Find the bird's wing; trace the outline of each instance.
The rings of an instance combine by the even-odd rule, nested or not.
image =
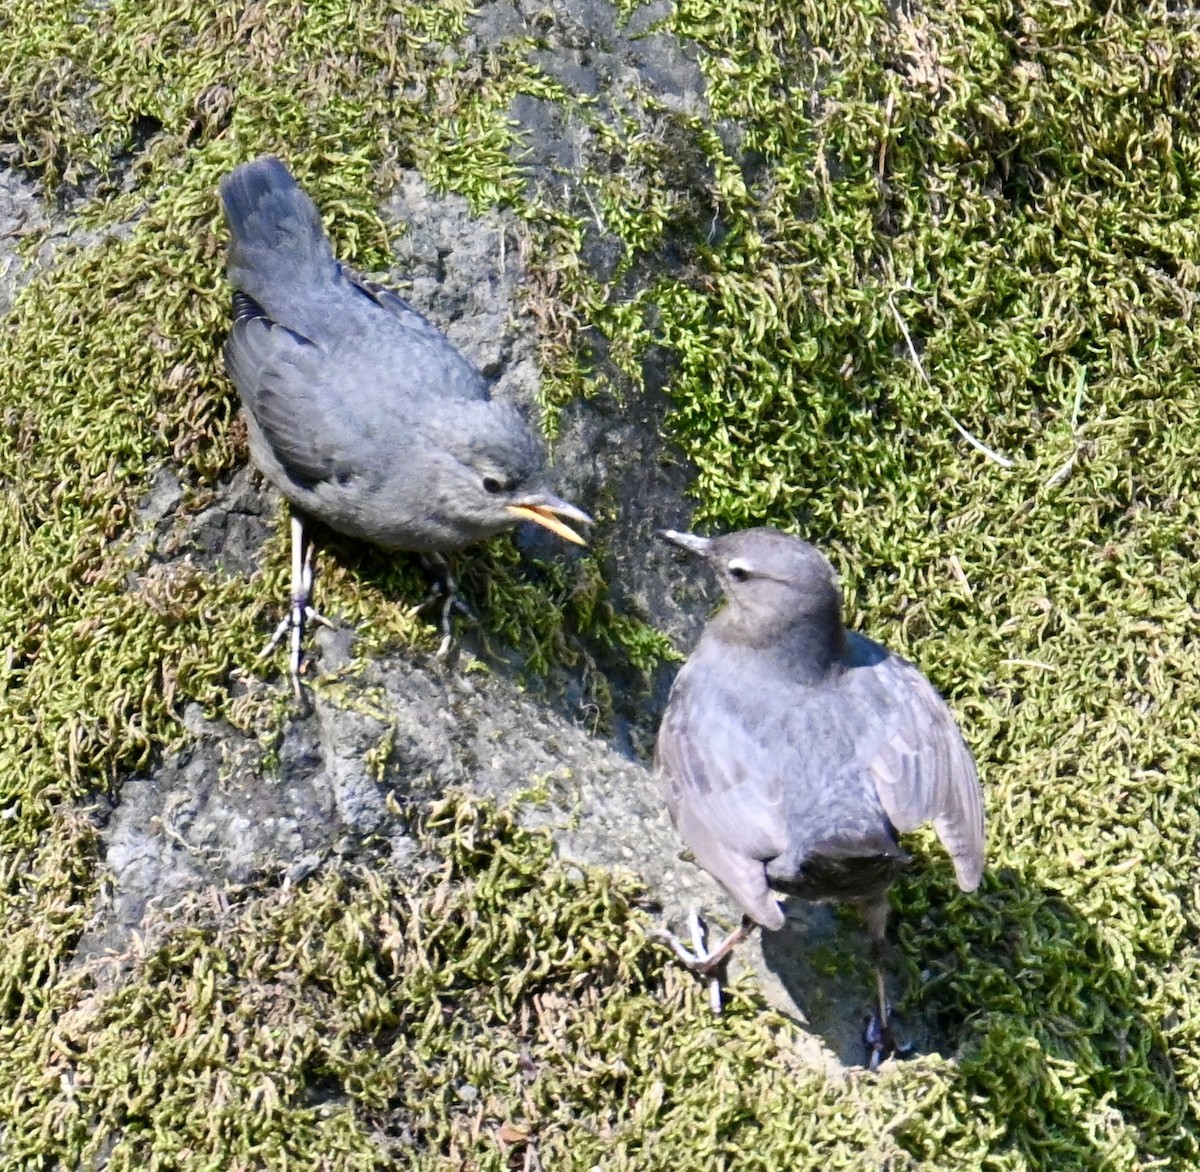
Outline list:
[[[852,668],[846,675],[846,686],[858,694],[857,705],[869,715],[857,748],[860,762],[874,780],[879,799],[893,825],[902,833],[932,821],[938,836],[953,860],[959,886],[967,891],[976,889],[982,874],[984,854],[983,798],[975,763],[949,709],[935,689],[913,665],[895,655],[886,654],[873,663]]]
[[[448,341],[443,333],[399,295],[379,284],[366,278],[341,262],[335,262],[339,275],[357,292],[398,320],[412,334],[421,335],[437,343],[444,344]]]
[[[708,694],[708,673],[691,670],[688,664],[678,675],[658,736],[657,759],[671,818],[699,863],[725,886],[746,912],[763,925],[777,929],[784,920],[767,884],[763,862],[780,854],[786,846],[786,819],[780,770],[754,734],[719,696]]]
[[[239,291],[233,298],[233,326],[224,348],[225,364],[244,404],[288,475],[306,484],[352,477],[361,465],[359,457],[366,438],[357,422],[353,403],[328,354],[309,338],[272,320],[254,300]]]
[[[374,330],[371,336],[381,360],[396,364],[394,374],[403,380],[415,395],[430,394],[443,399],[485,399],[490,397],[487,380],[439,329],[397,294],[363,277],[338,261],[337,269],[347,288],[366,301],[373,309],[381,310],[391,319],[387,326]]]

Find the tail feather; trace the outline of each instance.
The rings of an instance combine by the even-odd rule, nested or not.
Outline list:
[[[314,203],[300,188],[284,164],[272,156],[263,156],[235,169],[220,181],[220,194],[232,236],[227,263],[230,283],[270,310],[273,301],[291,290],[325,282],[335,273],[335,262]]]

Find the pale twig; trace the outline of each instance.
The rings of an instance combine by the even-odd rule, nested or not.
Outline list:
[[[939,404],[940,409],[962,438],[982,454],[1005,469],[1010,469],[1014,466],[1013,461],[985,444],[966,429],[943,404]],[[936,389],[923,366],[905,322],[896,305],[892,293],[888,292],[888,302],[898,325],[905,339],[912,360],[926,386],[936,394]]]
[[[1086,385],[1087,369],[1085,365],[1080,369],[1077,377],[1075,398],[1073,406],[1071,427],[1073,433],[1077,430],[1079,417],[1081,410],[1083,395]]]
[[[956,554],[951,554],[948,559],[951,570],[953,574],[969,600],[973,601],[973,590],[958,558]]]
[[[1045,487],[1054,487],[1063,482],[1070,476],[1076,462],[1081,447],[1078,422],[1086,383],[1087,367],[1080,367],[1076,382],[1076,390],[1071,423],[1071,429],[1075,442],[1075,447],[1067,459],[1045,482]]]
[[[1001,665],[1012,666],[1022,666],[1040,669],[1053,673],[1055,673],[1059,670],[1057,666],[1042,661],[1020,658],[1005,658],[1000,661]]]
[[[884,128],[881,136],[877,168],[878,182],[883,185],[885,177],[885,166],[888,142],[888,136],[894,111],[894,102],[895,96],[894,92],[889,92],[884,110]]]
[[[579,183],[579,190],[592,213],[598,230],[602,234],[606,232],[605,224],[600,212],[592,196],[585,183]]]

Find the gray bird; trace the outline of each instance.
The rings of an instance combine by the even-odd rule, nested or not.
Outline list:
[[[233,288],[233,327],[224,348],[225,365],[242,399],[253,461],[292,504],[292,607],[264,653],[292,628],[292,680],[298,698],[301,629],[305,618],[323,620],[311,610],[312,548],[306,545],[301,516],[315,517],[336,531],[386,547],[420,552],[440,567],[444,573],[443,652],[448,644],[448,617],[455,590],[442,554],[491,536],[526,519],[580,545],[584,540],[559,517],[589,523],[588,515],[546,490],[541,446],[515,406],[491,399],[486,380],[445,336],[400,297],[360,277],[334,258],[315,206],[278,158],[262,157],[235,169],[219,185],[231,236],[227,273]]]
[[[775,931],[785,923],[775,892],[810,900],[857,904],[869,926],[880,1013],[866,1032],[872,1068],[892,1048],[882,967],[890,887],[907,859],[897,835],[932,821],[964,892],[979,886],[984,860],[983,799],[974,760],[944,701],[916,667],[842,624],[840,589],[829,561],[809,543],[771,528],[757,528],[710,539],[668,530],[659,536],[701,557],[716,574],[726,598],[673,684],[657,740],[657,761],[672,822],[700,864],[725,887],[745,912],[742,925],[709,954],[693,955],[673,940],[677,953],[694,968],[710,974],[756,924]]]

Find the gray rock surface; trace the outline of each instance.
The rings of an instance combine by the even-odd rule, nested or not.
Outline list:
[[[7,313],[17,290],[33,276],[39,266],[39,258],[30,258],[23,254],[21,242],[29,237],[47,235],[51,230],[51,223],[41,197],[40,186],[17,171],[0,167],[0,313]],[[47,255],[44,264],[51,258]]]
[[[47,207],[41,182],[22,171],[6,166],[0,152],[0,315],[8,314],[16,294],[39,273],[50,268],[64,248],[87,249],[106,237],[126,238],[133,227],[127,223],[118,223],[99,230],[82,230],[72,218],[74,201],[67,200],[62,208]]]

